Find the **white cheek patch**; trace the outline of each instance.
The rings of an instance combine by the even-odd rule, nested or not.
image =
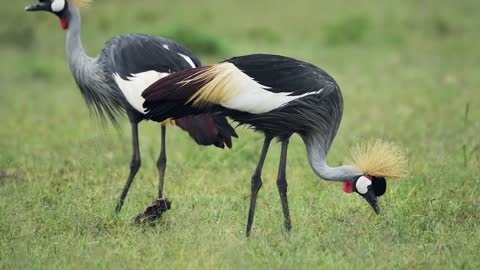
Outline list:
[[[65,0],[54,0],[51,5],[51,7],[52,11],[57,13],[63,11],[63,10],[65,7]]]
[[[361,176],[356,182],[356,190],[362,195],[367,193],[368,189],[368,188],[372,183],[372,181],[366,177],[365,176]]]

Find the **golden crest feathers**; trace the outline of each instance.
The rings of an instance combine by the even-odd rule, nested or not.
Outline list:
[[[379,140],[370,140],[365,143],[358,145],[352,149],[352,153],[353,164],[359,168],[364,174],[388,178],[402,178],[408,176],[408,163],[406,155],[400,147],[392,143],[378,139]]]
[[[72,3],[76,6],[78,7],[85,8],[89,7],[90,5],[93,1],[94,0],[71,0],[71,4]]]

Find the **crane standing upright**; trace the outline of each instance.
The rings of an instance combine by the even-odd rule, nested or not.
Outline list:
[[[291,230],[291,224],[287,196],[286,164],[289,138],[295,133],[299,134],[305,143],[310,164],[314,172],[320,177],[326,180],[344,182],[344,192],[356,192],[366,199],[376,213],[380,212],[378,197],[382,196],[386,190],[385,177],[399,177],[404,174],[405,160],[402,153],[394,145],[386,143],[375,143],[364,148],[355,155],[356,164],[329,168],[326,161],[328,152],[339,127],[343,112],[343,99],[338,85],[332,77],[323,70],[311,64],[283,56],[260,54],[255,54],[232,58],[220,63],[179,72],[161,79],[153,84],[143,92],[144,104],[149,118],[156,121],[162,121],[168,117],[180,117],[208,112],[216,112],[230,117],[241,124],[246,124],[264,134],[265,138],[259,161],[251,181],[251,198],[246,231],[247,237],[251,231],[258,192],[262,185],[261,173],[271,140],[276,137],[282,142],[277,184],[284,215],[284,224],[287,230]]]
[[[133,152],[130,167],[130,172],[116,208],[117,213],[121,209],[131,185],[141,165],[138,135],[138,123],[148,118],[142,105],[144,101],[141,94],[144,89],[157,80],[172,73],[201,66],[200,62],[191,51],[179,44],[167,39],[140,34],[130,34],[118,36],[109,41],[96,58],[89,57],[84,50],[81,37],[81,17],[79,7],[92,1],[84,0],[40,0],[37,4],[26,7],[25,11],[44,11],[54,13],[60,20],[61,26],[67,33],[66,42],[69,65],[74,78],[87,104],[103,121],[107,118],[116,123],[118,116],[126,113],[131,124]],[[232,146],[232,137],[237,137],[234,129],[230,126],[225,117],[201,114],[196,116],[189,116],[175,120],[175,124],[188,132],[197,143],[203,145],[214,145],[218,147]],[[164,198],[164,177],[166,165],[166,126],[162,123],[161,132],[161,152],[157,162],[157,166],[159,174],[159,198]]]

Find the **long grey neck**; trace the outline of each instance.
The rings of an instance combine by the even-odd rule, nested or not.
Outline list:
[[[81,36],[81,17],[80,12],[78,8],[71,4],[68,6],[70,15],[69,22],[69,27],[67,31],[67,54],[71,70],[75,77],[77,75],[78,69],[93,68],[94,59],[87,56],[83,47]]]
[[[111,80],[106,74],[98,62],[96,58],[92,58],[87,55],[84,50],[81,38],[81,18],[79,9],[72,4],[68,5],[69,11],[69,27],[67,33],[67,38],[66,45],[67,53],[70,69],[81,92],[89,108],[103,120],[108,117],[116,124],[116,117],[125,111],[122,106],[123,98],[122,94],[109,84]]]
[[[330,146],[327,139],[323,137],[321,133],[314,133],[302,137],[306,146],[309,162],[312,168],[317,175],[323,179],[331,181],[346,181],[353,180],[357,176],[362,174],[360,170],[356,167],[352,165],[345,165],[337,167],[329,167],[326,162],[327,158],[327,154]]]

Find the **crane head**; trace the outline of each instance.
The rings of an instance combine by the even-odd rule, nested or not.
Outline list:
[[[25,11],[33,12],[34,11],[44,11],[52,13],[58,16],[61,22],[61,25],[64,30],[68,29],[69,17],[68,4],[69,4],[67,0],[39,0],[38,3],[25,7]]]
[[[380,214],[380,208],[378,202],[378,198],[382,196],[386,191],[386,181],[384,177],[379,177],[367,175],[363,175],[356,178],[354,182],[344,182],[344,191],[348,193],[355,192],[364,198],[370,205],[376,214]]]
[[[378,203],[378,197],[382,196],[386,190],[386,178],[391,179],[400,179],[408,176],[408,164],[407,157],[403,149],[393,143],[378,139],[367,141],[356,146],[352,151],[352,161],[355,167],[358,168],[362,175],[356,177],[343,183],[343,188],[345,192],[350,193],[356,192],[366,200],[377,214],[381,213]]]

